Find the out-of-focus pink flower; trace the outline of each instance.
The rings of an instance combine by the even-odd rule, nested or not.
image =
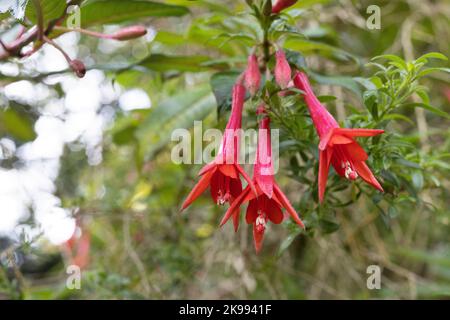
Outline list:
[[[247,68],[245,72],[245,80],[244,78],[246,88],[248,89],[252,96],[256,94],[256,93],[259,89],[261,78],[261,76],[258,63],[257,58],[255,54],[251,54],[248,58],[248,61]]]
[[[291,69],[287,60],[285,54],[282,50],[278,50],[275,55],[276,56],[275,75],[275,79],[281,89],[285,89],[288,87],[289,83],[291,80]]]

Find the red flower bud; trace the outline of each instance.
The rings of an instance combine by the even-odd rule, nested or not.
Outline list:
[[[248,63],[247,68],[245,72],[245,85],[247,89],[248,89],[252,96],[255,95],[259,88],[261,79],[261,75],[259,69],[259,67],[256,55],[253,54],[248,57]]]
[[[111,35],[111,39],[119,40],[120,41],[124,41],[132,39],[138,38],[145,35],[147,33],[147,29],[143,26],[136,25],[134,26],[130,26],[119,30],[113,34]]]
[[[276,14],[280,12],[282,10],[286,8],[291,6],[297,2],[297,0],[279,0],[273,5],[272,9],[272,13]]]
[[[69,62],[71,68],[79,78],[83,78],[86,73],[86,69],[84,64],[82,61],[75,59]]]
[[[281,88],[281,89],[285,89],[289,86],[288,85],[291,80],[291,69],[287,60],[285,54],[282,50],[278,50],[276,53],[276,57],[275,76],[276,81]]]

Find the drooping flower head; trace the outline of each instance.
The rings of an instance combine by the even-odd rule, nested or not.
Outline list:
[[[341,128],[335,119],[319,101],[313,92],[306,74],[302,72],[297,72],[294,77],[294,85],[299,89],[305,92],[304,98],[310,113],[310,115],[320,139],[319,150],[319,177],[318,181],[319,201],[323,201],[330,163],[331,163],[338,174],[350,180],[354,180],[359,177],[379,190],[383,192],[383,189],[365,162],[369,158],[364,149],[353,139],[356,137],[365,137],[374,136],[383,133],[385,130],[375,129],[353,129]]]
[[[264,234],[268,221],[277,224],[281,223],[284,217],[282,211],[284,207],[297,224],[304,228],[303,223],[287,198],[276,183],[274,177],[271,142],[270,137],[270,118],[265,115],[259,123],[258,142],[256,161],[254,167],[253,180],[256,192],[252,192],[248,185],[239,196],[231,205],[222,220],[221,225],[225,224],[229,218],[239,212],[239,208],[244,202],[249,202],[246,213],[246,222],[253,225],[253,232],[255,249],[258,253],[262,246]]]
[[[248,61],[247,68],[245,72],[245,85],[247,89],[248,89],[252,96],[254,96],[259,89],[261,79],[261,75],[256,55],[252,54],[248,57]]]
[[[62,244],[62,249],[66,256],[69,260],[69,264],[76,265],[83,270],[89,263],[90,247],[91,241],[91,237],[89,231],[85,228],[83,226],[80,219],[77,219],[76,223],[76,227],[71,237],[67,241]]]
[[[273,5],[272,9],[272,13],[276,14],[277,13],[278,13],[284,9],[289,7],[295,4],[298,0],[277,0],[275,4]]]
[[[288,86],[291,80],[291,69],[287,60],[285,54],[283,50],[277,50],[275,54],[276,59],[276,63],[274,72],[275,76],[275,79],[277,83],[280,87],[282,89],[286,89]]]
[[[240,177],[242,175],[252,189],[253,187],[252,181],[242,168],[238,163],[239,147],[239,130],[241,129],[242,111],[244,103],[245,93],[245,87],[239,82],[234,85],[232,95],[232,108],[230,117],[225,130],[217,156],[212,162],[204,166],[199,172],[200,180],[194,187],[182,205],[181,211],[186,208],[210,186],[211,197],[217,205],[224,205],[226,202],[231,203],[242,193],[242,185]],[[238,211],[233,221],[236,231],[239,221]]]

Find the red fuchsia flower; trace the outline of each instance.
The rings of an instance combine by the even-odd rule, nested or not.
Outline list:
[[[272,9],[272,13],[276,14],[283,10],[284,9],[291,6],[295,4],[298,0],[279,0],[273,5]]]
[[[257,58],[255,54],[251,54],[248,58],[248,61],[247,68],[245,72],[245,85],[247,89],[248,89],[252,96],[254,96],[259,89],[261,78],[261,76],[258,63]]]
[[[245,202],[249,202],[246,214],[246,220],[248,224],[253,224],[253,233],[256,252],[259,252],[262,246],[263,238],[268,220],[275,224],[280,224],[283,220],[282,208],[284,207],[297,224],[304,228],[304,224],[299,217],[287,198],[274,180],[270,134],[270,120],[266,115],[259,123],[258,145],[255,165],[254,168],[253,180],[256,192],[252,192],[248,185],[231,205],[221,222],[221,226],[225,224],[229,218],[239,212],[239,207]]]
[[[285,89],[288,87],[289,83],[291,80],[291,69],[284,53],[283,50],[278,50],[275,55],[276,59],[275,72],[275,79],[277,83],[280,87],[281,89]]]
[[[250,178],[238,163],[239,135],[239,131],[241,128],[242,112],[245,95],[245,87],[240,83],[234,84],[232,95],[232,110],[218,154],[214,160],[202,168],[199,173],[201,177],[199,181],[194,187],[182,205],[181,211],[186,208],[209,187],[213,201],[219,205],[223,205],[228,202],[231,203],[241,194],[242,190],[240,175],[242,175],[252,189],[254,187]],[[239,223],[239,209],[235,213],[233,222],[236,231]]]
[[[88,266],[89,261],[89,257],[90,247],[91,240],[90,233],[82,227],[78,220],[77,225],[70,239],[65,242],[62,246],[63,251],[66,253],[70,265],[76,265],[82,269]]]
[[[307,105],[313,122],[320,139],[319,150],[319,177],[318,181],[319,201],[323,201],[330,163],[331,163],[338,174],[350,180],[355,180],[359,176],[365,181],[379,190],[383,192],[383,189],[365,162],[369,158],[364,149],[353,139],[356,137],[365,137],[374,136],[383,133],[385,130],[377,129],[354,129],[340,128],[337,122],[333,117],[319,101],[313,92],[307,77],[304,73],[298,71],[294,77],[294,83],[297,88],[305,92],[304,98]]]

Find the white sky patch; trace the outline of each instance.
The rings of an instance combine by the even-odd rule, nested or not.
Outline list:
[[[123,110],[128,111],[139,109],[147,109],[151,107],[151,102],[149,97],[145,91],[141,89],[133,89],[126,91],[120,96],[119,101],[120,106]]]
[[[0,234],[6,234],[17,239],[21,232],[30,239],[42,231],[45,238],[55,244],[60,244],[69,239],[75,230],[75,220],[71,215],[71,209],[62,207],[61,200],[53,194],[56,190],[55,181],[58,177],[60,166],[60,159],[63,154],[65,145],[76,142],[84,148],[90,165],[98,165],[102,160],[102,150],[103,130],[114,118],[114,109],[105,105],[112,104],[120,97],[121,89],[119,85],[113,85],[110,80],[105,80],[104,72],[92,70],[81,80],[70,74],[64,74],[51,77],[44,82],[51,84],[60,83],[65,94],[62,99],[57,97],[54,91],[43,84],[33,84],[28,81],[18,81],[0,89],[0,95],[35,106],[41,104],[38,109],[42,114],[35,124],[36,139],[17,147],[12,140],[0,136],[0,144],[5,147],[5,152],[0,152],[0,161],[15,154],[20,160],[20,165],[12,169],[0,168]],[[24,60],[23,69],[33,75],[37,69],[40,73],[67,69],[67,63],[58,51],[46,45],[41,51]],[[76,58],[78,34],[70,33],[58,38],[71,57]],[[18,223],[28,217],[30,209],[34,214],[36,222],[39,227],[35,228]],[[148,97],[143,97],[142,93],[137,93],[141,95],[138,105],[145,107],[150,105]],[[0,69],[15,73],[14,66],[2,64]]]
[[[10,12],[14,17],[18,19],[22,19],[24,17],[26,4],[27,4],[28,0],[2,0],[0,3],[0,11],[1,13]]]
[[[0,141],[0,160],[2,160],[10,158],[15,154],[16,150],[16,146],[14,141],[8,138],[1,138]]]
[[[13,63],[5,62],[7,63],[1,63],[0,66],[0,72],[5,75],[13,77],[13,76],[17,76],[19,73],[19,69],[17,65]]]
[[[55,207],[53,207],[51,211],[49,211],[42,215],[37,218],[41,226],[44,233],[51,243],[60,244],[70,239],[74,232],[76,227],[76,220],[70,217],[70,211],[66,209]]]
[[[51,92],[48,87],[42,84],[33,85],[30,81],[22,80],[10,84],[4,87],[4,92],[7,98],[11,100],[15,100],[22,103],[30,104],[34,104],[47,99],[51,96]]]

